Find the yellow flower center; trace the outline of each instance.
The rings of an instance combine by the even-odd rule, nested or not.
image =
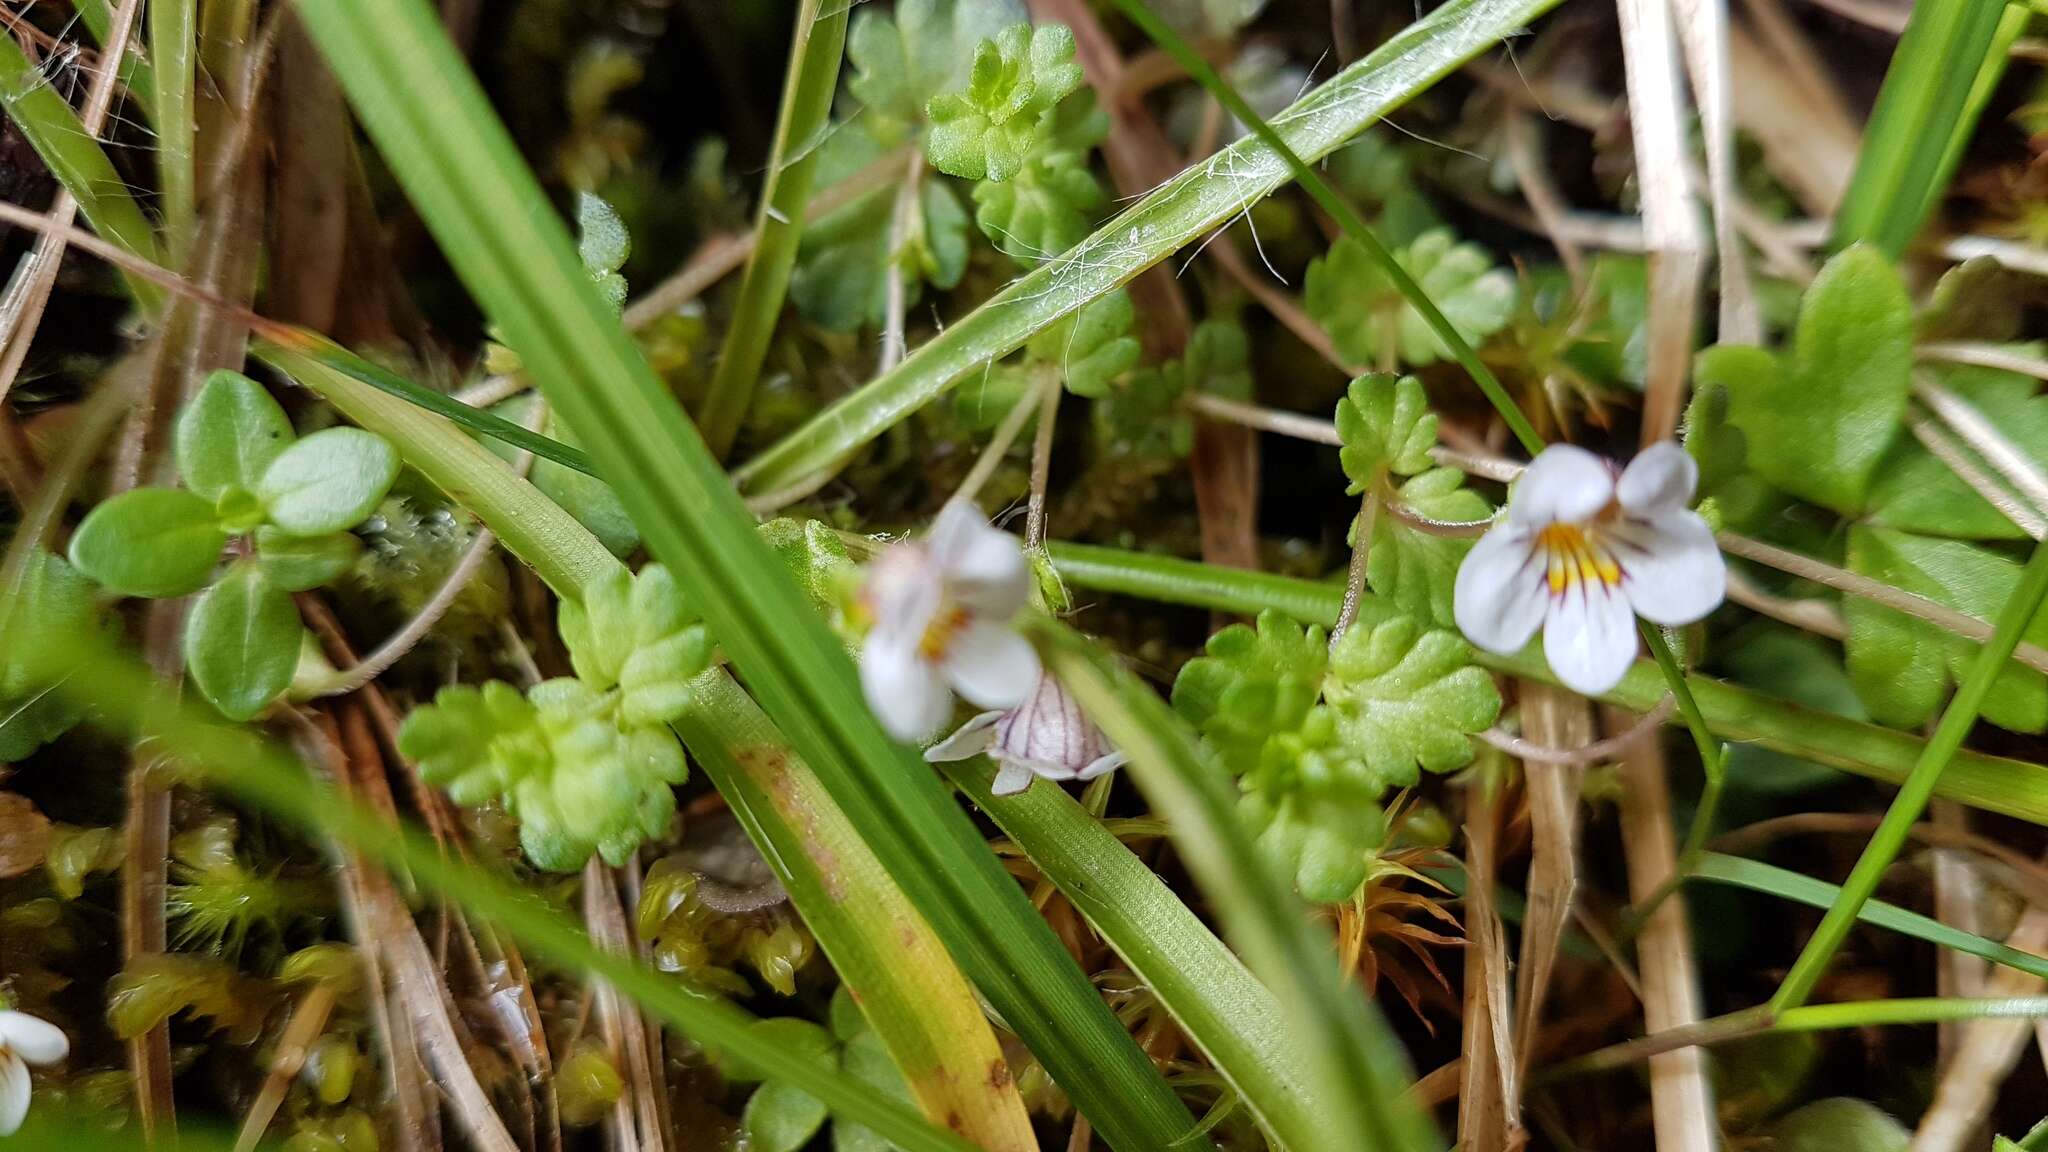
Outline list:
[[[1548,587],[1552,595],[1558,595],[1581,582],[1598,581],[1609,586],[1618,585],[1622,575],[1621,568],[1611,553],[1599,544],[1584,524],[1557,522],[1544,527],[1537,535],[1537,546],[1546,555]]]
[[[955,637],[968,623],[971,614],[965,608],[948,604],[933,615],[920,639],[919,654],[927,662],[936,662],[941,659]]]

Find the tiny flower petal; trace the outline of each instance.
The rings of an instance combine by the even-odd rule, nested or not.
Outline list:
[[[1621,589],[1597,580],[1583,580],[1551,600],[1551,608],[1544,626],[1544,647],[1548,663],[1565,687],[1588,696],[1605,693],[1618,684],[1634,660],[1637,646],[1633,612]]]
[[[925,750],[924,758],[928,763],[951,762],[968,759],[987,751],[993,739],[996,723],[1005,713],[993,710],[980,713],[963,724],[950,735]]]
[[[1549,603],[1545,580],[1546,563],[1529,532],[1504,522],[1486,532],[1466,556],[1457,573],[1454,586],[1454,618],[1461,631],[1478,647],[1502,654],[1520,651],[1543,623]]]
[[[1698,514],[1680,509],[1650,520],[1625,522],[1611,529],[1609,535],[1625,569],[1623,588],[1635,612],[1652,623],[1676,627],[1702,619],[1724,600],[1726,584],[1726,566],[1710,528]]]
[[[999,796],[1013,795],[1026,789],[1034,779],[1034,775],[1029,768],[1019,763],[1009,762],[1002,762],[991,789],[992,793]]]
[[[923,739],[945,722],[952,709],[951,695],[937,669],[919,657],[915,644],[892,634],[872,633],[863,648],[859,664],[864,695],[886,731],[900,740],[911,741]]]
[[[1652,517],[1686,508],[1690,504],[1698,482],[1698,466],[1689,453],[1675,441],[1659,441],[1637,455],[1622,473],[1615,487],[1615,498],[1624,510],[1639,517]]]
[[[956,601],[973,611],[998,622],[1009,620],[1028,600],[1031,588],[1030,566],[1016,537],[989,526],[969,504],[951,501],[940,513],[927,540],[934,563],[939,567]]]
[[[30,1104],[32,1087],[28,1068],[21,1060],[10,1053],[0,1052],[0,1137],[12,1136],[21,1126],[26,1117]]]
[[[1033,689],[1041,668],[1035,649],[1021,635],[997,624],[975,619],[958,632],[946,649],[943,671],[957,693],[980,708],[1008,709],[1022,702]]]
[[[1115,751],[1102,756],[1086,765],[1076,774],[1076,778],[1083,781],[1092,780],[1122,766],[1128,759],[1122,751]]]
[[[1514,525],[1537,529],[1554,522],[1575,522],[1590,519],[1614,498],[1614,477],[1606,462],[1587,450],[1566,444],[1556,444],[1542,450],[1525,470],[1516,485],[1509,508],[1509,519]]]
[[[45,1065],[57,1062],[67,1055],[69,1047],[68,1039],[61,1029],[33,1015],[16,1011],[0,1011],[0,1045],[31,1065]]]

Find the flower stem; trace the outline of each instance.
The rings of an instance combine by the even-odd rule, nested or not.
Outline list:
[[[992,475],[1027,420],[1038,406],[1043,392],[1034,388],[1026,391],[1005,416],[974,465],[949,502],[963,501],[972,502],[979,490]]]
[[[2048,593],[2048,542],[2035,548],[2015,590],[1998,617],[1991,639],[1977,654],[1956,693],[1837,898],[1772,999],[1772,1007],[1782,1013],[1806,1003],[1884,873],[1905,844],[1935,790],[1942,773],[1974,723],[1994,680],[2004,669],[2019,639]]]
[[[1042,410],[1035,433],[1031,464],[1025,540],[1027,547],[1036,548],[1043,544],[1046,518],[1045,509],[1058,407],[1065,388],[1060,378],[1050,374],[1040,388],[1043,395]]]
[[[1379,500],[1370,489],[1362,498],[1360,511],[1356,523],[1357,533],[1348,570],[1344,597],[1336,622],[1331,631],[1330,642],[1333,646],[1354,621],[1366,590],[1369,566],[1369,555],[1379,510]]]

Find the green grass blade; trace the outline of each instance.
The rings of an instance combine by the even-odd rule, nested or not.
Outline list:
[[[1881,901],[1871,900],[1864,905],[1858,919],[1873,925],[2048,979],[2048,959],[1944,924],[1936,920]],[[1701,854],[1691,875],[1700,879],[1772,895],[1812,907],[1826,909],[1839,897],[1840,888],[1827,882],[1750,859],[1709,852]]]
[[[781,312],[802,234],[817,160],[818,142],[827,128],[838,79],[851,5],[844,0],[803,0],[796,15],[794,40],[780,115],[770,155],[756,227],[756,244],[744,275],[698,423],[714,455],[722,459],[729,450],[747,410]]]
[[[1129,756],[1129,768],[1155,809],[1170,825],[1184,861],[1214,904],[1236,946],[1277,997],[1284,1017],[1311,1054],[1310,1081],[1321,1122],[1293,1152],[1419,1152],[1436,1146],[1428,1123],[1407,1092],[1410,1076],[1406,1058],[1372,1004],[1339,976],[1334,945],[1326,932],[1312,925],[1304,905],[1257,847],[1236,812],[1236,790],[1217,764],[1202,755],[1194,735],[1160,698],[1105,651],[1052,622],[1039,620],[1033,632],[1049,667],[1114,744]]]
[[[84,218],[102,237],[153,263],[161,263],[155,233],[96,138],[85,131],[76,113],[10,36],[0,36],[0,104],[54,176],[74,197]],[[163,290],[152,283],[128,276],[131,293],[145,308],[153,311],[162,301]]]
[[[145,117],[154,122],[154,74],[150,63],[133,51],[122,56],[120,78],[122,86]],[[98,45],[105,50],[113,21],[113,8],[108,0],[70,0],[73,10]]]
[[[1918,758],[1833,903],[1773,997],[1772,1008],[1781,1013],[1805,1003],[1853,925],[1857,915],[1907,841],[1912,828],[1926,808],[1952,758],[1976,722],[1985,698],[2048,594],[2048,540],[2037,544],[2014,590],[1997,617],[1992,636],[1976,654]]]
[[[994,769],[980,758],[938,766],[984,811],[1068,899],[1152,992],[1284,1148],[1309,1148],[1324,1120],[1309,1089],[1308,1061],[1297,1036],[1288,1029],[1276,999],[1155,873],[1064,790],[1040,785],[1006,797],[991,794]]]
[[[896,368],[836,402],[735,472],[749,491],[770,492],[786,489],[833,465],[962,379],[1021,346],[1031,335],[1201,238],[1286,182],[1292,174],[1285,162],[1257,139],[1246,139],[1173,178],[1069,251],[1015,282],[906,357]],[[1273,128],[1297,154],[1313,162],[1555,5],[1556,0],[1450,0],[1273,118]]]
[[[195,103],[197,0],[150,0],[146,10],[153,87],[154,125],[157,142],[152,154],[157,164],[163,230],[168,259],[174,268],[184,268],[196,228]]]
[[[956,1134],[931,1125],[906,1106],[853,1077],[758,1033],[751,1017],[720,996],[694,990],[674,976],[598,946],[566,916],[512,882],[443,853],[421,833],[389,826],[384,817],[308,774],[303,765],[249,731],[210,722],[163,687],[137,659],[83,649],[82,638],[52,638],[76,648],[62,683],[104,721],[142,739],[154,740],[181,763],[248,804],[316,836],[330,836],[386,868],[409,875],[424,888],[460,904],[477,919],[507,931],[540,958],[609,983],[699,1043],[732,1054],[827,1103],[836,1113],[869,1127],[901,1147],[926,1152],[967,1152],[974,1147]]]
[[[1987,95],[1972,99],[1986,68],[2003,69],[2003,52],[1995,62],[1991,56],[2007,7],[1996,0],[1922,0],[1916,3],[1895,52],[1867,126],[1855,170],[1835,218],[1834,245],[1871,242],[1895,260],[1901,257],[1919,230],[1948,177]]]
[[[1050,553],[1062,577],[1072,586],[1246,615],[1271,607],[1306,623],[1334,624],[1344,589],[1337,584],[1225,568],[1182,559],[1092,546],[1054,543]],[[1750,742],[1891,784],[1903,782],[1926,744],[1910,734],[1817,711],[1697,674],[1687,679],[1712,731],[1726,740]],[[2048,766],[1963,750],[1956,754],[1937,786],[1937,796],[2048,826]],[[1601,700],[1637,711],[1648,711],[1664,697],[1667,687],[1657,667],[1642,660]],[[1512,676],[1556,683],[1539,648],[1509,656],[1477,653],[1480,663]]]
[[[847,986],[853,992],[930,1118],[959,1117],[959,1129],[987,1149],[1029,1149],[1029,1121],[1009,1080],[991,1074],[1001,1052],[977,1001],[937,939],[806,767],[795,759],[765,716],[722,669],[703,676],[689,714],[676,728],[771,865]],[[587,582],[619,568],[619,562],[587,530],[459,428],[326,364],[281,352],[276,365],[336,406],[358,424],[392,441],[408,464],[465,506],[558,592],[573,597]]]

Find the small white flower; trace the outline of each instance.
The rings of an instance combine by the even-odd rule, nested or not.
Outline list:
[[[971,718],[950,736],[925,751],[927,762],[958,761],[985,752],[999,769],[991,791],[997,795],[1009,795],[1026,789],[1035,775],[1052,780],[1090,780],[1124,764],[1125,754],[1112,749],[1102,731],[1085,716],[1078,705],[1051,674],[1040,672],[1035,688],[1023,702],[1006,711],[988,711]]]
[[[68,1054],[68,1039],[61,1029],[33,1015],[13,1010],[0,1010],[0,1137],[10,1136],[19,1129],[29,1110],[32,1088],[28,1065],[45,1066],[61,1060]]]
[[[892,546],[870,563],[863,598],[874,623],[860,654],[861,679],[868,702],[888,732],[905,741],[923,740],[950,716],[954,692],[983,709],[1008,709],[1024,700],[1039,676],[1040,662],[1030,643],[1007,625],[1029,599],[1033,577],[1017,538],[990,527],[970,504],[954,501],[942,509],[926,539]]]
[[[1636,614],[1656,625],[1677,626],[1701,619],[1723,601],[1726,567],[1707,523],[1688,507],[1697,483],[1697,465],[1678,444],[1662,441],[1639,454],[1617,478],[1611,463],[1571,445],[1554,445],[1541,452],[1520,477],[1505,516],[1476,543],[1460,566],[1455,585],[1454,614],[1459,628],[1479,647],[1502,655],[1519,651],[1541,626],[1547,660],[1562,684],[1590,696],[1608,691],[1622,679],[1637,652]]]

